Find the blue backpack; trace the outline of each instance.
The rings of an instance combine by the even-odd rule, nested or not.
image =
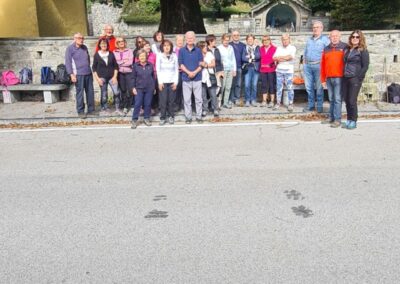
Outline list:
[[[24,67],[19,73],[19,76],[20,84],[31,84],[33,80],[33,76],[32,69],[28,67]]]
[[[55,80],[55,74],[51,67],[45,66],[41,68],[41,84],[53,84]]]

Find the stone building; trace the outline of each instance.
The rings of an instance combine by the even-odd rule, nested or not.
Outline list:
[[[251,16],[255,21],[255,33],[262,33],[266,31],[296,32],[309,31],[311,27],[312,21],[317,19],[323,21],[325,25],[329,24],[329,18],[323,17],[312,17],[311,9],[305,4],[303,0],[265,0],[252,8],[251,12]]]

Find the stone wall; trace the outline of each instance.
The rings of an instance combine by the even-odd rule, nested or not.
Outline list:
[[[40,68],[43,66],[50,66],[55,69],[57,65],[64,62],[64,55],[67,46],[72,43],[72,37],[70,38],[49,38],[27,39],[0,39],[0,71],[11,69],[17,72],[25,66],[33,67],[34,79],[34,83],[40,83]],[[367,76],[366,83],[372,91],[376,89],[382,92],[386,90],[386,84],[393,82],[400,83],[400,64],[399,60],[400,52],[400,30],[394,30],[390,31],[365,31],[371,63]],[[292,44],[297,47],[297,60],[303,53],[305,43],[310,34],[308,33],[295,33],[291,35],[292,39]],[[84,40],[93,55],[97,37],[89,37]],[[279,35],[272,35],[272,39],[275,44],[280,45],[280,40]],[[134,37],[132,36],[127,38],[129,48],[134,46]],[[350,32],[344,32],[342,38],[346,42]],[[205,35],[197,35],[197,40],[203,40]],[[167,38],[174,39],[174,35],[166,35]],[[256,35],[257,39],[261,40],[261,35]],[[96,92],[98,96],[98,88],[96,85]],[[394,62],[396,56],[398,62]],[[218,42],[220,39],[220,35],[218,35]],[[244,35],[241,39],[244,40]],[[147,38],[151,41],[150,37]]]

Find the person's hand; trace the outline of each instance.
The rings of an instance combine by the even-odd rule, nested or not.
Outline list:
[[[164,84],[162,83],[160,84],[159,85],[159,90],[162,91],[164,87]]]
[[[172,84],[172,89],[174,92],[177,88],[177,85],[175,84],[176,83]]]
[[[112,79],[112,83],[113,85],[117,85],[118,83],[118,81],[116,77],[113,77]]]
[[[136,88],[133,88],[132,91],[134,96],[138,95],[137,94],[137,92]]]
[[[99,79],[97,80],[100,87],[104,85],[104,84],[103,80]]]
[[[77,81],[76,75],[75,74],[71,74],[70,77],[71,77],[71,81],[74,83],[78,82]]]
[[[224,77],[224,73],[223,72],[219,72],[215,75],[219,78],[223,78]]]
[[[205,67],[207,66],[206,62],[202,61],[202,63],[201,61],[199,65],[204,68]]]
[[[232,76],[235,77],[236,77],[236,73],[237,75],[236,71],[232,71]]]
[[[324,89],[327,89],[327,85],[326,82],[322,82],[324,83],[321,83]]]

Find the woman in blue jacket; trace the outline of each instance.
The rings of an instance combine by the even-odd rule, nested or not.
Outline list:
[[[144,111],[144,122],[146,126],[151,126],[150,116],[151,114],[151,104],[155,89],[155,79],[154,68],[152,63],[147,61],[148,55],[146,51],[142,49],[137,54],[139,60],[133,64],[132,80],[133,92],[135,98],[135,102],[134,111],[133,111],[131,128],[134,129],[138,126],[138,120],[141,108],[143,107]]]
[[[256,100],[257,94],[257,87],[259,74],[260,60],[260,54],[259,47],[255,43],[255,38],[252,34],[248,34],[246,38],[246,46],[243,50],[242,55],[242,63],[243,61],[242,70],[243,74],[244,72],[245,92],[245,106],[248,107],[251,105],[253,106],[257,106]]]

